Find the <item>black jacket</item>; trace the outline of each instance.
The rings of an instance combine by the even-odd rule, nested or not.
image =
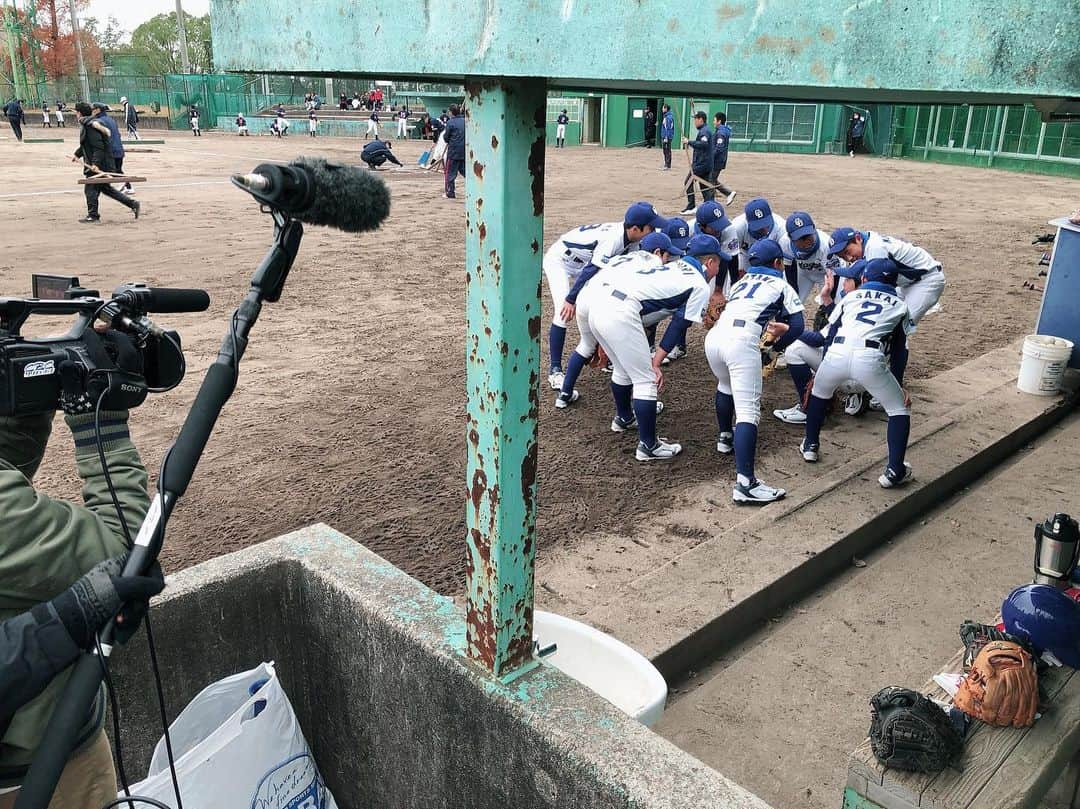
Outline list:
[[[447,146],[447,160],[464,161],[466,152],[465,145],[466,138],[465,125],[465,118],[459,115],[451,118],[446,124],[445,139]]]
[[[74,156],[83,158],[85,163],[95,165],[103,171],[112,171],[115,167],[109,148],[110,136],[101,132],[91,125],[92,118],[81,122],[80,137],[80,145]],[[92,173],[88,167],[84,169],[86,174]]]

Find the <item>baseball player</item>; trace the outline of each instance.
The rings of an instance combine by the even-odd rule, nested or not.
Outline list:
[[[673,257],[682,254],[662,232],[644,236],[641,245],[643,251],[612,259],[596,277],[582,303],[587,314],[579,320],[582,340],[574,354],[581,356],[594,352],[597,342],[602,346],[613,364],[611,388],[617,411],[610,428],[615,432],[625,432],[637,426],[638,440],[635,456],[638,461],[669,460],[682,451],[682,445],[656,436],[656,417],[663,407],[656,397],[663,383],[662,361],[667,352],[677,344],[691,323],[701,322],[710,296],[710,282],[719,270],[719,242],[709,236],[697,236],[690,241],[686,258],[662,265],[650,249]],[[673,321],[656,353],[651,357],[644,327],[670,315]]]
[[[785,219],[773,213],[767,200],[763,198],[754,198],[745,205],[743,212],[731,220],[731,231],[725,233],[725,238],[721,240],[722,249],[730,255],[738,256],[739,272],[745,272],[748,266],[748,248],[758,240],[767,238],[779,243],[785,233]]]
[[[820,451],[819,437],[827,403],[839,385],[851,379],[865,387],[883,406],[888,415],[888,465],[878,481],[883,488],[899,486],[912,479],[912,466],[904,459],[910,430],[909,400],[901,386],[908,355],[906,338],[915,328],[910,312],[896,286],[901,268],[892,259],[873,259],[856,264],[862,275],[862,285],[841,300],[830,315],[825,357],[815,375],[806,415],[806,435],[799,449],[805,461],[817,462]]]
[[[766,238],[756,241],[748,250],[749,272],[730,289],[725,307],[718,321],[705,338],[705,355],[718,381],[715,403],[719,432],[716,451],[727,454],[734,450],[737,476],[733,492],[733,502],[765,504],[780,499],[786,494],[785,490],[766,485],[755,477],[754,465],[762,389],[762,357],[758,342],[767,323],[774,318],[787,320],[789,328],[775,344],[776,350],[785,350],[804,330],[803,305],[784,277],[782,252],[776,240]]]
[[[814,372],[819,368],[824,354],[825,337],[821,332],[807,329],[785,350],[786,364],[796,390],[796,404],[790,408],[774,410],[773,415],[785,423],[802,425],[807,421],[802,404],[806,398],[806,390]],[[836,283],[834,279],[839,278],[840,282],[837,292],[840,298],[855,290],[861,280],[861,268],[850,265],[842,265],[826,271],[823,288],[821,292],[821,312],[827,316],[834,309],[836,302],[832,296]],[[863,410],[863,389],[859,385],[857,391],[849,389],[849,398],[845,403],[845,412],[851,415],[859,415]],[[787,325],[781,322],[774,322],[766,328],[775,339],[786,333]]]
[[[199,112],[197,106],[193,105],[189,110],[189,121],[192,132],[194,136],[201,136],[201,133],[199,119]]]
[[[562,358],[567,325],[574,316],[577,297],[583,287],[605,261],[628,252],[646,235],[656,229],[662,229],[667,223],[649,202],[637,202],[628,207],[622,222],[584,225],[568,232],[554,242],[546,252],[542,263],[544,274],[553,303],[553,319],[549,334],[550,368],[548,380],[552,390],[561,390],[563,381]]]
[[[887,258],[894,260],[898,268],[897,292],[908,308],[912,321],[916,324],[937,305],[945,285],[945,278],[941,263],[924,249],[896,238],[882,235],[872,231],[862,231],[849,227],[835,229],[830,237],[828,255],[838,255],[844,260],[850,263],[860,259],[868,260]]]
[[[695,217],[694,234],[703,233],[718,239],[722,247],[722,273],[716,284],[717,289],[725,295],[739,278],[739,265],[733,254],[723,249],[723,244],[738,244],[738,232],[735,225],[727,216],[722,205],[715,201],[707,201],[698,207]]]
[[[250,136],[245,116],[241,113],[237,113],[236,122],[238,136]]]
[[[65,106],[64,102],[58,101],[56,106],[55,113],[56,121],[58,127],[65,127],[64,110]]]
[[[309,112],[309,124],[308,128],[310,137],[314,138],[317,136],[318,122],[318,118],[314,109],[312,108]]]
[[[50,117],[49,109],[47,104],[43,104],[42,107],[43,122],[42,127],[45,128],[45,127],[52,128]]]
[[[370,115],[364,137],[366,141],[370,135],[376,139],[379,139],[379,114],[377,110],[373,110]]]
[[[829,235],[818,229],[807,212],[797,211],[789,215],[785,223],[785,232],[778,241],[784,254],[785,270],[788,281],[797,289],[800,299],[806,304],[816,286],[823,286],[827,270],[837,270],[841,263],[838,255],[829,255]],[[835,294],[835,289],[829,289],[830,296]]]
[[[556,136],[556,148],[565,148],[565,143],[566,129],[570,119],[565,108],[557,117]]]
[[[408,120],[410,112],[407,106],[403,104],[397,113],[397,139],[408,139]]]

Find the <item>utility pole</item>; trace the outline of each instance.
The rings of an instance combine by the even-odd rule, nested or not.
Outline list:
[[[90,102],[90,91],[87,73],[85,65],[81,36],[81,32],[79,27],[76,9],[75,0],[69,0],[69,6],[71,18],[72,29],[76,45],[77,64],[78,68],[81,88],[84,101]]]
[[[181,0],[176,0],[176,10],[178,25],[178,30],[180,51],[183,73],[190,74],[191,70],[186,33],[186,27],[184,23],[184,14]]]
[[[19,81],[19,54],[15,31],[18,21],[15,9],[3,4],[2,9],[12,71],[12,83],[14,90],[15,98],[24,98],[26,90],[25,83]]]

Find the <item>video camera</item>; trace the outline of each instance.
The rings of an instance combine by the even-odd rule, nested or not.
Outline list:
[[[141,284],[125,284],[116,289],[110,299],[102,299],[97,291],[80,287],[78,277],[34,275],[31,299],[0,298],[0,416],[21,416],[54,411],[59,405],[61,390],[60,364],[71,361],[79,366],[86,380],[106,375],[110,408],[131,408],[143,402],[148,391],[163,392],[177,386],[184,376],[185,364],[178,332],[161,329],[146,316],[153,311],[168,313],[206,311],[210,298],[203,290],[153,289]],[[77,315],[76,321],[65,335],[37,338],[25,337],[19,333],[31,315]],[[119,342],[99,333],[92,327],[97,320],[128,336],[141,360],[141,375],[120,367]]]

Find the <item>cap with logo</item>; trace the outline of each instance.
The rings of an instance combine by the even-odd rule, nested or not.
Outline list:
[[[773,226],[772,213],[769,203],[763,198],[756,198],[749,201],[744,208],[744,213],[747,223],[748,231],[752,236],[764,232],[766,236]]]
[[[633,203],[627,210],[623,220],[626,227],[634,226],[641,227],[650,226],[659,230],[666,226],[667,220],[660,216],[652,204],[644,201]]]
[[[671,240],[673,245],[680,250],[686,251],[688,242],[690,241],[690,227],[686,221],[677,217],[668,220],[668,224],[664,231]]]
[[[772,267],[776,259],[782,258],[783,254],[779,244],[774,240],[765,238],[757,241],[748,250],[748,258],[750,266],[755,267]]]
[[[683,255],[683,251],[673,245],[671,240],[665,233],[658,231],[654,231],[643,238],[639,244],[639,249],[651,253],[659,249],[672,255],[677,257]]]
[[[855,228],[849,227],[842,227],[834,230],[831,235],[829,242],[828,255],[834,255],[839,253],[845,249],[848,244],[854,240],[858,232]]]
[[[714,201],[706,201],[699,206],[696,211],[696,220],[702,229],[707,227],[719,233],[730,225],[730,219],[728,218],[722,205]]]
[[[816,226],[811,217],[807,212],[797,211],[790,214],[786,221],[786,230],[789,237],[794,241],[816,233]]]

